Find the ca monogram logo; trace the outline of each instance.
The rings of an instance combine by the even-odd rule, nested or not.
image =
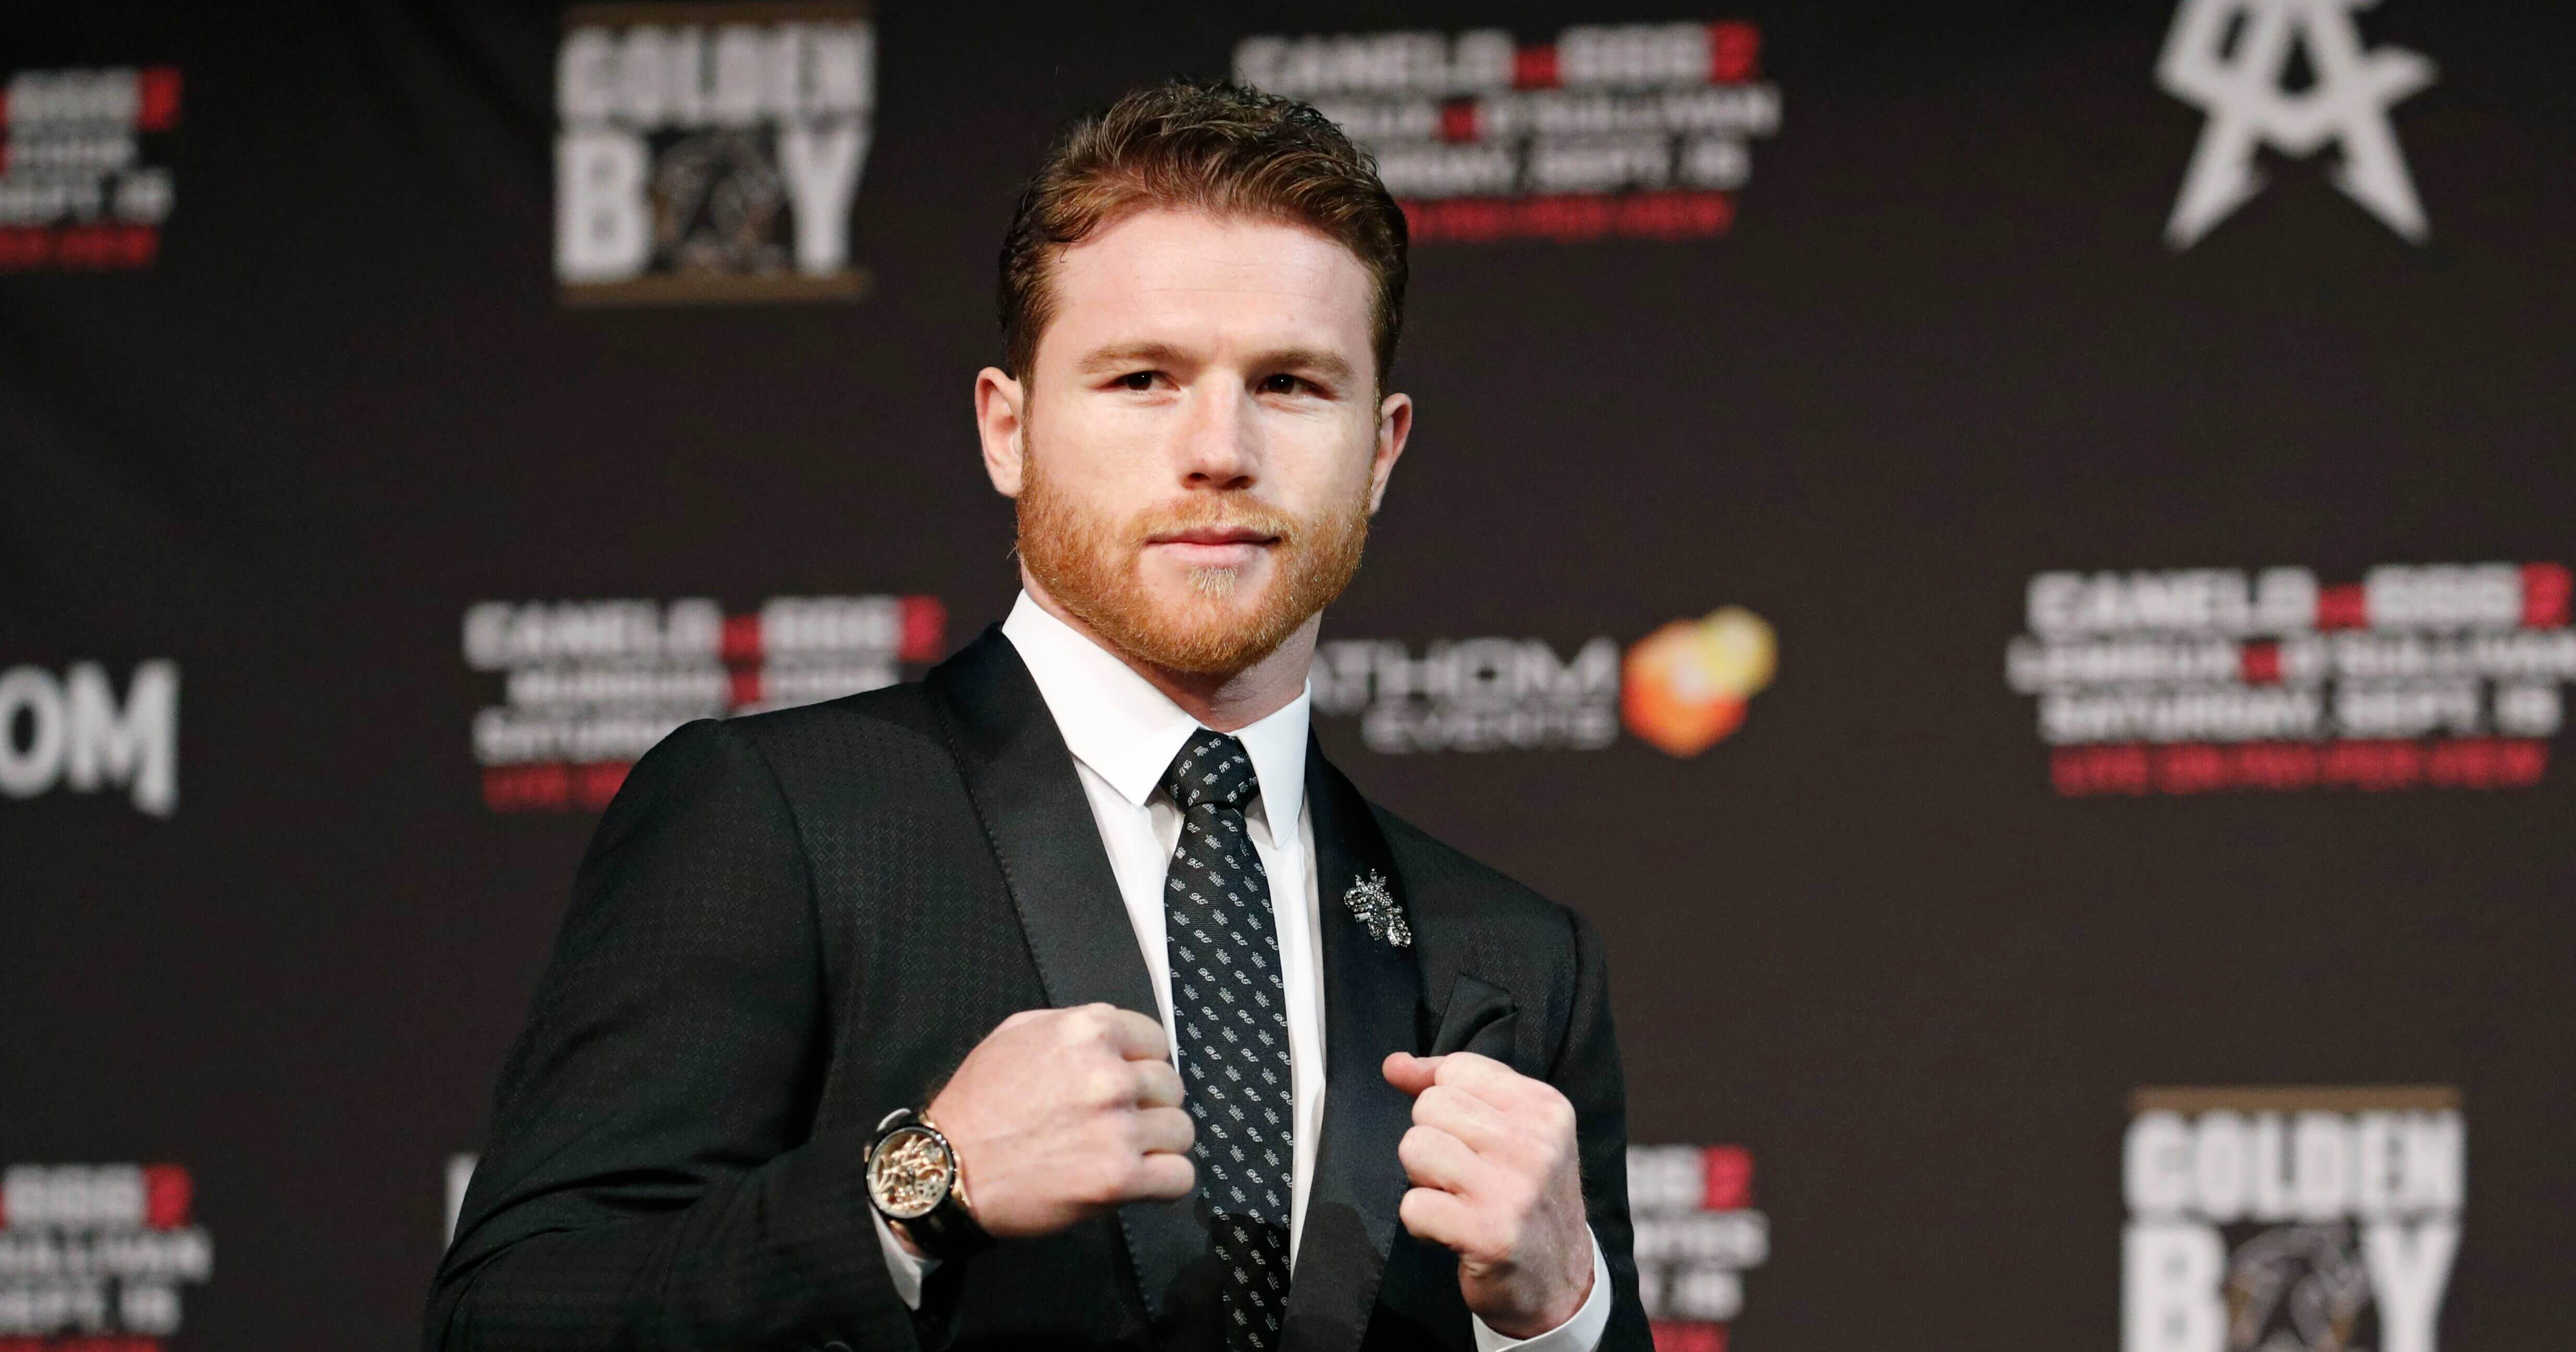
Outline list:
[[[2208,117],[2165,234],[2174,250],[2187,249],[2263,187],[2252,160],[2259,144],[2302,158],[2336,142],[2342,155],[2331,181],[2400,236],[2420,244],[2430,233],[2388,118],[2389,107],[2433,83],[2434,64],[2417,53],[2393,47],[2364,52],[2353,15],[2377,0],[2183,0],[2159,62],[2158,81],[2167,92],[2202,109]],[[2292,57],[2303,51],[2313,78],[2305,88],[2288,88]]]

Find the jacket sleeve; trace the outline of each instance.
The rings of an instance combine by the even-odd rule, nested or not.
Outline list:
[[[1569,911],[1576,957],[1575,990],[1564,1040],[1546,1077],[1575,1107],[1581,1172],[1590,1225],[1611,1278],[1611,1317],[1598,1346],[1599,1352],[1651,1352],[1651,1332],[1639,1294],[1627,1184],[1627,1137],[1624,1084],[1610,1008],[1605,958],[1598,934],[1581,916]]]
[[[706,720],[678,730],[638,763],[603,818],[577,877],[571,906],[527,1024],[498,1081],[491,1134],[431,1293],[423,1338],[428,1352],[710,1348],[909,1350],[917,1340],[873,1234],[860,1166],[865,1139],[850,1130],[807,1139],[831,1038],[812,888],[792,813],[760,752],[723,724]]]

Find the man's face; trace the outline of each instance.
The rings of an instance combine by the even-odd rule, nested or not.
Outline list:
[[[1301,226],[1153,209],[1123,219],[1060,255],[1051,276],[1054,316],[1041,338],[1027,387],[989,369],[978,382],[978,412],[995,487],[1017,499],[1021,560],[1037,587],[1119,649],[1167,670],[1230,676],[1269,655],[1336,597],[1356,568],[1367,525],[1409,428],[1410,400],[1375,390],[1369,275],[1349,249]]]

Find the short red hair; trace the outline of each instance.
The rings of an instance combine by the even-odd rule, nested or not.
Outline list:
[[[1373,157],[1309,104],[1236,85],[1177,81],[1131,92],[1101,112],[1078,120],[1055,142],[1021,196],[1001,251],[998,307],[1007,367],[1017,379],[1030,379],[1039,340],[1052,317],[1051,267],[1063,250],[1140,209],[1183,209],[1277,221],[1311,228],[1352,250],[1372,279],[1372,342],[1379,387],[1385,387],[1401,329],[1408,237],[1404,214],[1380,181]]]

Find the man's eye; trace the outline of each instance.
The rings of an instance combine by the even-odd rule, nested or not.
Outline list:
[[[1301,393],[1305,383],[1296,376],[1282,373],[1269,376],[1263,382],[1261,388],[1263,392],[1283,395]]]
[[[1154,373],[1149,371],[1131,372],[1119,378],[1119,383],[1122,388],[1140,392],[1148,391],[1153,387]]]

